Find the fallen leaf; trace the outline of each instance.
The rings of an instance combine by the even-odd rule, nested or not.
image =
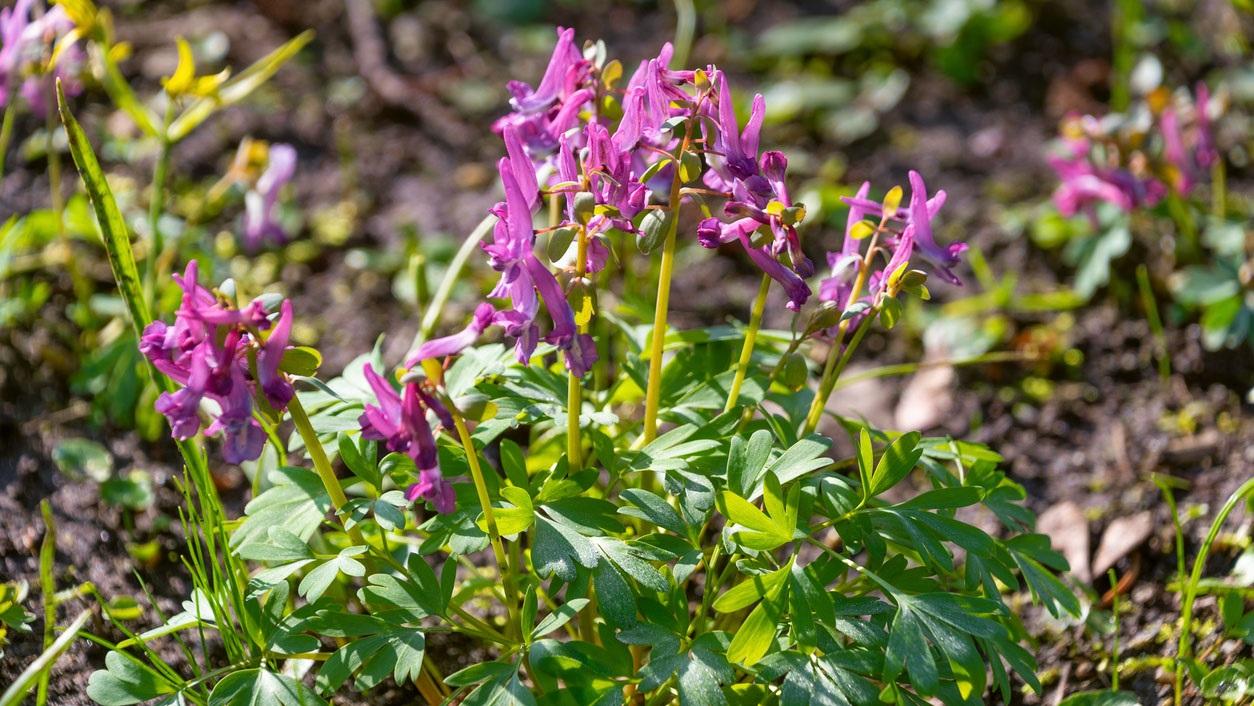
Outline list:
[[[1089,564],[1090,548],[1090,540],[1088,522],[1081,508],[1073,501],[1065,501],[1052,506],[1039,515],[1037,522],[1037,530],[1049,537],[1052,546],[1066,558],[1070,566],[1070,572],[1077,580],[1087,583],[1092,577]]]
[[[1103,534],[1092,563],[1093,576],[1100,576],[1147,540],[1154,528],[1150,511],[1143,511],[1130,516],[1118,518],[1111,522]]]
[[[953,383],[956,375],[952,365],[937,362],[948,355],[944,350],[929,351],[923,363],[933,363],[933,367],[925,367],[914,374],[907,384],[896,406],[894,415],[896,428],[904,430],[928,430],[940,425],[951,412],[953,405]]]

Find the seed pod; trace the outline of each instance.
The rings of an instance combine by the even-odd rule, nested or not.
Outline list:
[[[805,384],[808,377],[808,367],[805,360],[800,354],[794,352],[786,355],[781,362],[779,380],[783,385],[791,390],[800,390]]]

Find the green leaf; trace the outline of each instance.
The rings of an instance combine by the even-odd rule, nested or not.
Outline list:
[[[622,490],[620,497],[635,507],[620,507],[617,511],[621,514],[644,519],[660,527],[681,535],[686,534],[687,528],[679,514],[660,496],[645,490],[635,488]]]
[[[786,566],[768,574],[751,576],[739,584],[725,592],[714,601],[712,606],[716,611],[725,613],[738,611],[749,606],[765,597],[777,595],[785,582],[792,568],[792,559]]]
[[[557,576],[566,581],[574,581],[576,577],[577,567],[594,568],[598,560],[598,553],[592,542],[564,523],[551,520],[538,514],[536,518],[535,543],[532,550],[531,559],[537,573],[544,577]]]
[[[239,548],[238,553],[240,557],[249,560],[281,563],[313,559],[314,557],[305,540],[298,537],[285,528],[276,526],[268,528],[267,535],[268,541],[258,541],[247,544]]]
[[[397,626],[350,642],[339,649],[325,662],[319,671],[316,682],[319,689],[325,693],[334,693],[351,675],[356,675],[355,687],[363,692],[375,688],[390,675],[400,687],[411,682],[421,673],[425,647],[425,637],[421,631],[414,628]]]
[[[746,548],[762,551],[772,550],[791,540],[793,536],[793,528],[781,525],[775,520],[766,516],[763,512],[741,497],[729,491],[720,491],[716,497],[719,510],[732,522],[747,529],[732,533],[735,540]]]
[[[560,628],[568,622],[591,602],[585,598],[570,599],[555,611],[544,618],[531,632],[531,638],[535,640]]]
[[[736,631],[727,652],[727,660],[751,667],[759,661],[766,654],[774,640],[777,631],[776,620],[768,600],[758,604]]]
[[[259,669],[249,669],[231,673],[218,682],[209,696],[208,706],[318,706],[326,704],[317,694],[300,682],[286,676]]]
[[[86,691],[89,698],[102,706],[126,706],[150,700],[165,694],[172,694],[176,689],[148,667],[143,665],[137,659],[116,651],[110,651],[105,658],[105,669],[93,672],[89,680]]]
[[[151,320],[131,246],[129,231],[87,137],[71,113],[59,84],[57,88],[59,112],[66,131],[71,155],[83,180],[95,213],[115,279],[126,303],[137,336],[142,335],[142,329]]]
[[[231,542],[237,549],[251,542],[265,541],[271,527],[281,527],[306,542],[318,527],[331,507],[330,499],[319,477],[313,471],[294,467],[282,467],[271,475],[277,484],[250,501],[245,508],[246,518],[232,535]]]
[[[732,438],[728,455],[727,470],[727,481],[729,489],[745,497],[751,496],[761,474],[770,456],[774,438],[769,430],[759,429],[746,442],[743,437],[737,436]]]
[[[923,450],[919,445],[921,435],[917,432],[909,432],[900,436],[886,448],[875,468],[871,480],[871,496],[877,496],[893,487],[914,469],[922,455]]]
[[[53,460],[60,470],[70,478],[77,480],[87,478],[102,483],[109,479],[113,464],[113,457],[105,447],[97,442],[82,438],[70,438],[58,442],[52,453]]]
[[[101,485],[100,491],[102,500],[109,504],[125,508],[134,511],[143,511],[152,505],[154,498],[152,488],[151,479],[148,473],[140,469],[133,469],[124,476],[110,478]]]
[[[1238,662],[1216,668],[1203,677],[1200,684],[1201,690],[1205,697],[1229,704],[1249,703],[1250,697],[1254,696],[1254,660],[1245,659]],[[1125,706],[1121,703],[1116,706]]]
[[[322,357],[319,351],[313,348],[305,346],[298,346],[285,349],[280,362],[280,370],[287,373],[307,377],[315,375],[322,362]]]
[[[530,495],[524,489],[513,486],[506,486],[501,489],[501,496],[512,503],[514,507],[494,508],[494,518],[500,534],[508,536],[517,534],[530,528],[535,520],[535,513]],[[484,532],[488,531],[486,516],[481,515],[475,522]]]

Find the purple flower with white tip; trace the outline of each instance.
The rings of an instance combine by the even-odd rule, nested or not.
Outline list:
[[[266,167],[253,188],[245,194],[245,212],[243,220],[243,234],[245,246],[250,250],[255,250],[268,243],[283,244],[288,240],[289,235],[279,220],[278,204],[281,191],[294,178],[297,161],[296,150],[289,144],[274,144],[269,147]]]

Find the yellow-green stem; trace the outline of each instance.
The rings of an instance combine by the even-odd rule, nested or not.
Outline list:
[[[646,445],[656,438],[664,344],[667,326],[670,288],[674,265],[683,171],[681,164],[689,145],[689,137],[687,132],[672,165],[674,173],[667,208],[671,211],[662,252],[652,332],[643,435],[643,440]],[[651,474],[645,474],[644,481],[646,486],[652,485]]]
[[[736,404],[749,366],[763,315],[771,280],[769,276],[763,275],[752,309],[749,322],[737,367],[728,397],[724,408],[724,412],[730,411]]]
[[[1227,208],[1226,199],[1226,168],[1222,159],[1217,159],[1211,169],[1212,213],[1215,218],[1221,220],[1225,217]]]
[[[841,344],[848,329],[851,319],[845,318],[840,321],[825,363],[823,374],[820,380],[820,386],[807,415],[803,436],[814,432],[817,428],[829,397],[839,374],[837,363],[841,357]],[[859,269],[849,295],[846,301],[846,307],[858,301],[867,280],[870,268],[870,264],[875,252],[879,231],[877,230],[870,243],[864,259],[859,263]],[[855,346],[850,345],[850,351]]]
[[[1174,703],[1178,706],[1182,703],[1183,679],[1187,664],[1192,654],[1191,636],[1193,617],[1193,609],[1202,575],[1210,550],[1229,514],[1248,496],[1254,493],[1254,477],[1243,483],[1227,500],[1214,520],[1202,545],[1195,559],[1182,601],[1180,632],[1178,642],[1174,684]]]
[[[173,144],[167,136],[173,116],[173,100],[171,99],[166,108],[158,158],[154,168],[149,207],[148,222],[150,233],[149,250],[145,275],[145,297],[155,311],[157,285],[161,278],[160,265],[165,247],[164,237],[160,227],[160,221],[164,208],[166,184]]]
[[[462,416],[459,410],[450,404],[449,410],[454,422],[459,439],[465,451],[473,482],[483,510],[491,545],[501,578],[506,590],[507,597],[515,596],[513,571],[507,554],[504,550],[491,501],[473,440]],[[511,625],[517,625],[517,608],[513,599],[507,601]]]
[[[346,502],[347,498],[320,441],[298,396],[293,396],[287,407],[295,427],[302,438],[315,469],[327,491],[337,518]],[[367,546],[365,541],[358,528],[354,527],[345,529],[354,544]]]
[[[0,122],[0,179],[2,179],[9,145],[11,141],[16,114],[15,102],[17,81],[11,81],[7,91],[5,108],[2,122]]]
[[[580,377],[575,375],[573,371],[568,371],[567,430],[567,451],[569,472],[574,472],[582,468],[582,449],[580,429],[580,414],[582,407],[582,382]],[[581,226],[578,230],[578,242],[576,256],[576,281],[581,281],[585,276],[588,241],[587,230]],[[589,328],[588,321],[578,324],[578,334],[586,334]],[[582,302],[576,314],[576,319],[586,315],[585,307]],[[552,197],[551,203],[556,201],[556,197]]]

